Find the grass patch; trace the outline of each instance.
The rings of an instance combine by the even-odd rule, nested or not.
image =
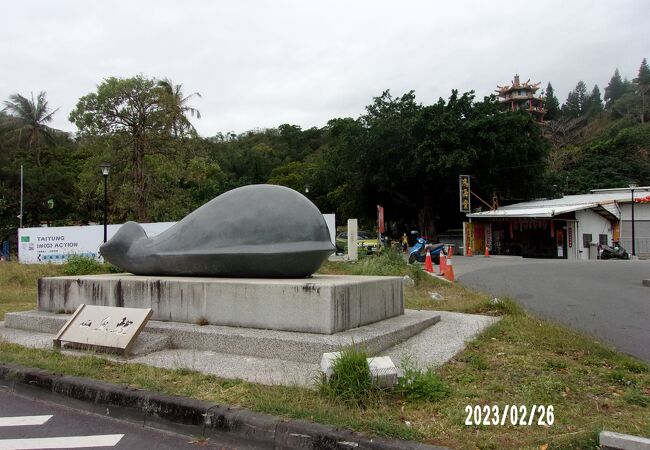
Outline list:
[[[51,264],[23,265],[13,261],[0,263],[0,321],[4,319],[4,314],[8,312],[29,310],[36,309],[37,305],[37,280],[42,277],[63,275],[63,266]]]
[[[323,375],[319,384],[319,389],[322,394],[332,398],[339,399],[345,403],[360,407],[366,407],[370,399],[376,390],[373,386],[371,373],[367,362],[368,354],[364,349],[351,345],[341,349],[338,357],[332,364],[333,373],[328,381]]]
[[[409,372],[395,392],[378,391],[365,402],[351,403],[336,396],[322,395],[319,391],[294,387],[262,386],[235,380],[226,380],[188,370],[167,370],[142,365],[109,361],[94,356],[74,357],[43,350],[28,349],[0,341],[0,360],[49,370],[59,373],[89,377],[115,383],[224,404],[236,405],[271,414],[314,421],[400,439],[410,439],[462,449],[537,449],[548,443],[548,449],[596,449],[598,432],[603,429],[650,437],[650,372],[647,364],[617,352],[565,327],[535,318],[525,312],[512,300],[504,299],[494,302],[492,298],[456,285],[443,282],[425,274],[411,276],[412,268],[389,256],[367,257],[355,264],[329,263],[322,268],[325,273],[362,274],[382,272],[392,275],[410,275],[416,282],[415,286],[404,289],[408,308],[482,313],[501,316],[501,320],[469,343],[466,349],[441,368]],[[465,426],[465,405],[521,405],[554,405],[555,423],[551,426]],[[23,301],[33,310],[38,276],[60,275],[61,266],[21,266],[2,263],[0,271],[0,296],[20,286],[31,296]],[[431,292],[438,292],[443,300],[431,300]],[[21,272],[9,276],[6,270],[19,268]],[[22,302],[8,303],[13,311]]]
[[[439,376],[432,367],[425,370],[421,370],[416,367],[409,358],[404,358],[402,361],[403,376],[398,379],[398,383],[394,391],[397,394],[408,400],[414,401],[414,400],[434,402],[450,395],[451,391],[445,382]]]
[[[108,273],[118,273],[121,271],[111,264],[98,262],[96,259],[83,256],[74,255],[69,257],[63,267],[64,275],[86,275]]]

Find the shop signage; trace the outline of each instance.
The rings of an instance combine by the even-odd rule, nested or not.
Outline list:
[[[459,184],[460,206],[460,212],[470,212],[471,205],[470,196],[470,175],[459,175]]]

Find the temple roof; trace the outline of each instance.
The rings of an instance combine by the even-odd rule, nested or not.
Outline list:
[[[510,84],[503,85],[497,85],[497,90],[494,91],[503,94],[513,90],[529,90],[533,92],[537,91],[539,88],[541,83],[530,83],[530,78],[525,82],[521,83],[518,74],[515,74],[514,78]]]

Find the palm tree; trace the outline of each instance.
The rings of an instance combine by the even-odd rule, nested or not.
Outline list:
[[[46,97],[46,93],[43,91],[38,94],[35,100],[32,92],[31,100],[19,94],[10,95],[9,100],[4,102],[5,108],[1,111],[7,114],[7,121],[11,129],[10,133],[16,140],[18,144],[25,142],[28,149],[34,151],[36,155],[36,165],[40,166],[40,156],[41,140],[44,139],[48,142],[53,142],[54,138],[55,130],[45,124],[52,122],[52,117],[59,110],[50,111]]]
[[[158,82],[159,87],[162,89],[163,95],[162,103],[166,105],[168,109],[168,122],[174,137],[187,134],[195,134],[196,130],[190,122],[188,118],[188,114],[193,117],[196,116],[197,120],[201,118],[200,112],[188,104],[190,99],[194,97],[202,97],[198,91],[186,96],[182,93],[183,84],[174,84],[168,77]]]

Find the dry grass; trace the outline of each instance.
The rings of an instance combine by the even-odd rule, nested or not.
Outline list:
[[[15,262],[0,262],[0,321],[4,319],[4,314],[7,312],[29,310],[36,308],[37,295],[37,280],[42,277],[63,275],[63,266],[50,264],[34,265],[22,265]]]
[[[439,401],[409,400],[398,395],[386,393],[375,397],[363,407],[353,407],[312,390],[292,387],[267,387],[234,380],[224,380],[186,370],[166,370],[141,365],[116,363],[95,357],[70,357],[48,351],[28,349],[0,342],[0,360],[52,370],[56,372],[82,376],[221,403],[237,405],[272,414],[306,419],[386,436],[417,440],[462,449],[537,449],[548,443],[548,449],[597,449],[597,434],[602,428],[650,437],[650,373],[648,365],[612,350],[578,333],[526,314],[514,303],[506,299],[495,305],[487,296],[425,276],[418,278],[419,284],[405,291],[407,306],[413,308],[476,312],[503,315],[502,320],[469,344],[467,349],[436,371],[450,393]],[[556,422],[551,426],[465,426],[465,405],[554,405]],[[347,273],[360,270],[352,265],[328,264],[322,270],[329,273]],[[430,292],[437,292],[444,298],[440,301],[431,301]],[[34,277],[42,269],[24,268]],[[410,269],[397,266],[395,274]]]

